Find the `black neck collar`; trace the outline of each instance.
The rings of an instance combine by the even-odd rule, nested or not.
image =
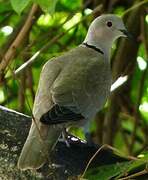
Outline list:
[[[94,50],[102,54],[104,54],[104,52],[100,49],[95,46],[91,45],[90,46],[87,42],[83,42],[82,45],[86,45],[85,46]]]

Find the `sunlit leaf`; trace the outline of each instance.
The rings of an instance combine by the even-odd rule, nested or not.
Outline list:
[[[38,4],[45,13],[48,13],[53,14],[55,10],[56,5],[58,0],[34,0],[34,2]]]
[[[15,11],[19,14],[21,14],[21,13],[27,6],[29,4],[31,0],[10,0],[12,6]]]

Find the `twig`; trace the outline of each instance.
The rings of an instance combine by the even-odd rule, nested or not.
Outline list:
[[[26,75],[26,71],[25,71],[20,75],[19,80],[20,78],[20,87],[18,91],[19,106],[19,110],[20,112],[24,112],[23,109],[24,111],[25,99],[25,94],[27,86],[26,83],[27,76]],[[24,41],[24,45],[27,45],[29,41],[29,33],[27,33],[26,40]],[[23,62],[24,62],[29,58],[25,55],[23,55],[22,58]]]
[[[30,29],[32,25],[32,23],[34,19],[34,15],[37,11],[38,9],[38,5],[34,4],[31,9],[27,19],[26,20],[26,21],[23,27],[14,41],[11,45],[8,50],[5,54],[1,62],[0,67],[0,72],[2,73],[4,71],[8,64],[15,55],[16,51],[16,50],[20,45],[26,36],[26,35]]]
[[[102,145],[90,159],[81,177],[79,178],[83,178],[85,176],[86,172],[88,169],[91,163],[98,153],[103,149],[107,148],[117,153],[121,154],[121,152],[117,149],[107,144],[103,144],[105,145]],[[136,157],[128,156],[125,158],[132,160],[137,160],[137,158]]]
[[[28,82],[27,80],[27,85],[30,90],[32,98],[33,101],[35,97],[35,93],[33,87],[33,77],[32,70],[33,69],[29,68],[27,70],[27,78]]]
[[[90,159],[81,177],[79,178],[81,179],[85,176],[86,172],[89,167],[89,166],[98,153],[103,149],[107,147],[106,143],[105,145],[102,145]]]
[[[24,112],[25,99],[25,95],[26,83],[26,73],[25,72],[21,74],[20,79],[20,86],[18,90],[18,108],[20,112]]]
[[[137,173],[135,173],[126,177],[118,179],[119,180],[128,180],[132,178],[134,178],[138,176],[145,175],[143,174],[148,174],[148,171],[145,169]]]

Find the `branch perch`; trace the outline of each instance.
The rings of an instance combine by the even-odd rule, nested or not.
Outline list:
[[[51,158],[54,165],[54,169],[52,168],[50,172],[52,172],[49,179],[49,163],[46,164],[34,174],[29,171],[22,172],[16,168],[16,164],[23,145],[27,136],[30,127],[31,121],[31,117],[15,111],[0,106],[0,147],[0,165],[1,163],[0,172],[0,177],[10,179],[15,179],[19,177],[30,178],[41,176],[48,179],[65,180],[69,177],[73,176],[77,176],[83,173],[86,166],[90,159],[101,146],[90,146],[85,142],[71,135],[70,134],[68,140],[70,144],[70,148],[66,146],[65,142],[58,142],[54,150],[50,155],[50,159]],[[92,168],[107,164],[125,161],[125,159],[120,157],[116,155],[110,150],[106,149],[102,149],[96,156],[88,168]]]

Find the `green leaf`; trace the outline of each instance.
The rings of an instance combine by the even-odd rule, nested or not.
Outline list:
[[[32,0],[10,0],[12,7],[18,14],[22,14],[21,13],[30,2]]]
[[[34,0],[34,2],[38,4],[45,13],[48,13],[53,14],[55,10],[56,5],[58,0]]]
[[[127,162],[125,163],[122,163],[109,165],[105,165],[98,168],[93,169],[87,172],[85,177],[87,178],[91,178],[89,179],[94,180],[100,177],[101,177],[101,180],[105,180],[110,179],[118,175],[126,170],[126,164],[127,163],[127,164],[128,166],[128,162]]]
[[[87,174],[86,172],[85,178],[87,178],[93,180],[101,178],[101,180],[108,180],[112,178],[117,179],[115,178],[119,179],[117,178],[121,177],[125,175],[128,175],[132,170],[136,171],[137,168],[143,165],[145,168],[146,162],[144,159],[137,159],[139,160],[125,162],[119,163],[108,165],[104,165],[97,168],[88,170]]]

